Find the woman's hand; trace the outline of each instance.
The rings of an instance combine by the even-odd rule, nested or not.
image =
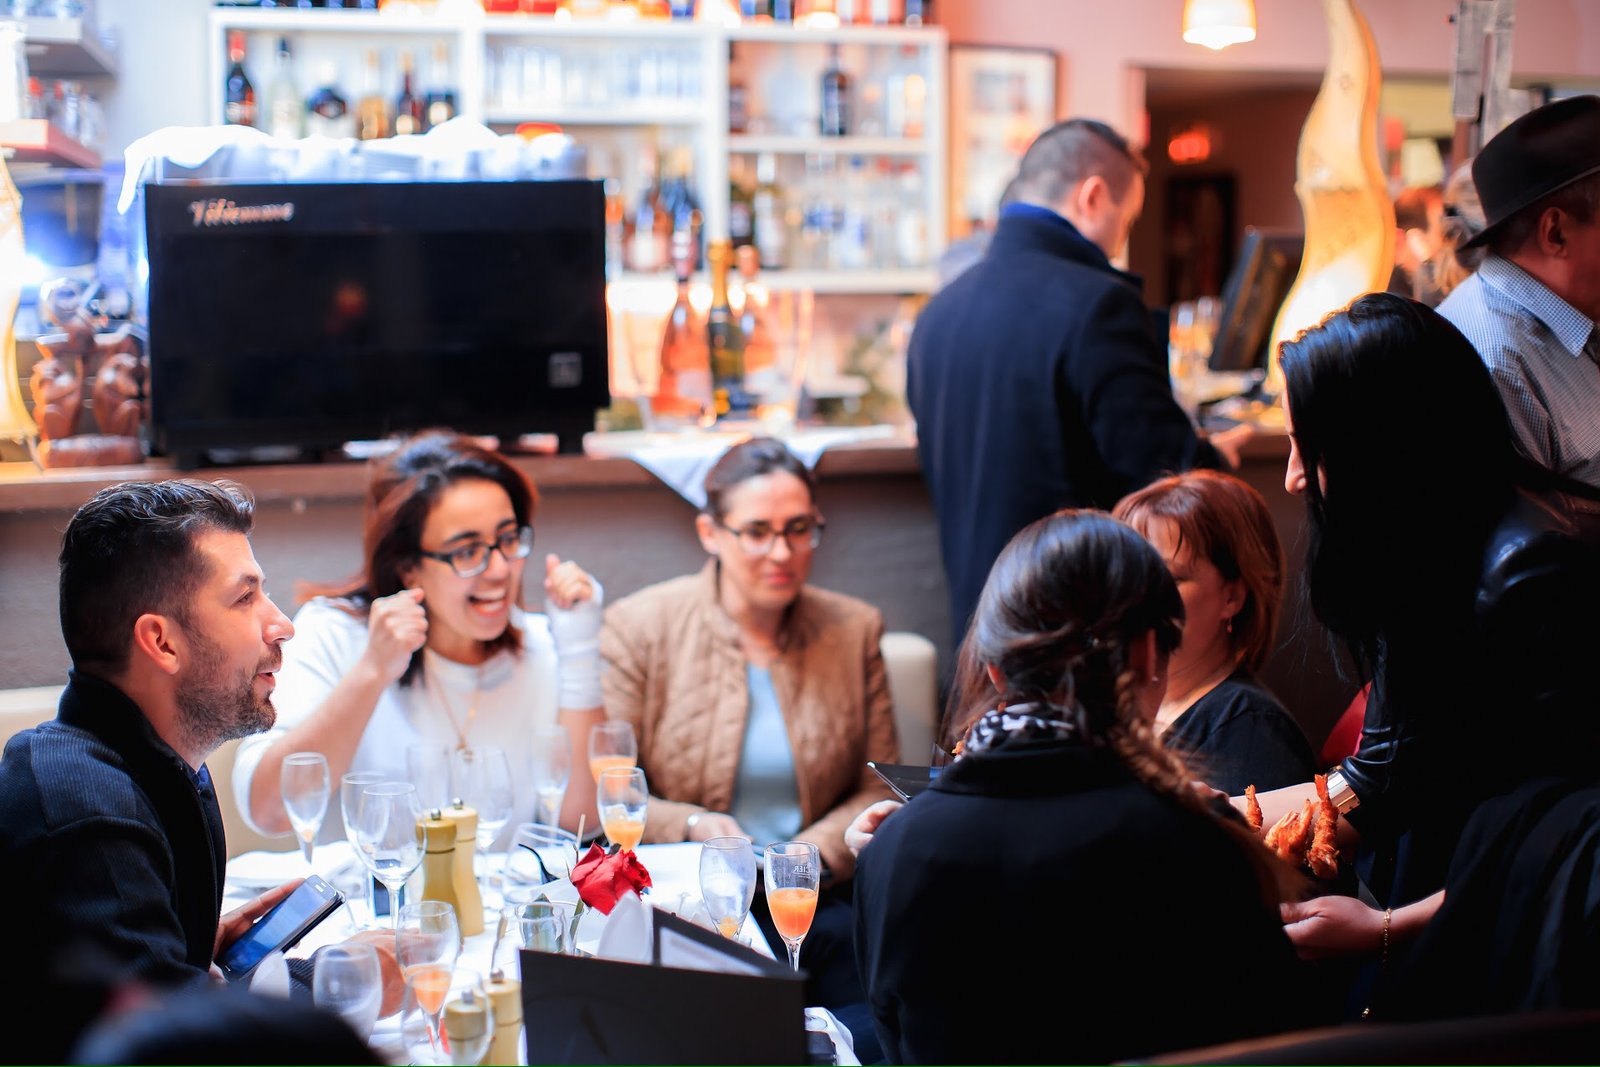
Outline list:
[[[881,800],[869,806],[859,813],[847,828],[844,834],[845,843],[853,855],[858,855],[871,841],[879,825],[891,814],[904,805],[899,800]]]
[[[700,814],[693,825],[687,829],[687,840],[702,842],[714,837],[725,836],[743,837],[748,840],[750,836],[742,827],[734,816],[726,813],[706,811]]]
[[[1288,936],[1302,959],[1310,960],[1357,954],[1376,954],[1382,950],[1383,912],[1349,896],[1328,895],[1301,902],[1288,902],[1280,905],[1280,913]]]
[[[422,602],[424,595],[420,588],[408,588],[394,594],[373,600],[369,612],[369,638],[365,655],[387,684],[397,681],[405,672],[414,654],[426,641],[428,626],[427,615]]]
[[[547,605],[562,610],[568,610],[579,604],[590,600],[594,597],[595,583],[591,576],[577,564],[570,560],[564,562],[554,553],[546,555],[546,569],[544,588]]]

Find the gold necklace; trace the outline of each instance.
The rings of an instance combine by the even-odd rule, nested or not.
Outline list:
[[[467,711],[464,730],[459,724],[453,705],[446,692],[443,682],[436,677],[433,672],[425,671],[430,687],[438,699],[439,705],[458,740],[457,750],[464,750],[470,747],[469,736],[474,726],[482,687],[482,665],[474,669],[474,691]]]

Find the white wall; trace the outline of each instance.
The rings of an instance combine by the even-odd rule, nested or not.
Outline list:
[[[116,31],[119,72],[115,85],[107,87],[105,100],[109,130],[105,154],[108,160],[119,157],[130,142],[159,127],[169,125],[197,125],[205,123],[209,98],[221,89],[208,84],[207,17],[212,5],[208,0],[98,0],[99,23]]]

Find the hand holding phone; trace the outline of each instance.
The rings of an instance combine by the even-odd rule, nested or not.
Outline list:
[[[320,876],[312,874],[222,951],[216,961],[217,967],[230,982],[247,979],[262,959],[275,949],[286,952],[299,942],[308,932],[331,914],[343,901],[343,895]]]

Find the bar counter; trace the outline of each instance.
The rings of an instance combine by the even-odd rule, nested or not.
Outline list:
[[[68,663],[59,633],[56,609],[56,559],[61,531],[75,509],[98,489],[125,480],[179,475],[234,479],[250,487],[259,500],[254,546],[275,599],[292,614],[300,581],[334,581],[354,572],[360,561],[360,500],[366,477],[365,463],[351,461],[206,468],[181,472],[159,459],[137,467],[69,469],[41,472],[28,463],[0,464],[0,682],[0,689],[61,682]],[[890,629],[918,632],[935,641],[944,670],[951,662],[950,626],[933,509],[922,481],[910,432],[888,439],[830,448],[817,463],[819,505],[829,524],[812,573],[813,583],[863,598],[879,606]],[[536,560],[548,551],[577,560],[601,580],[611,601],[649,584],[697,569],[706,558],[693,530],[694,507],[631,459],[593,456],[517,455],[512,461],[532,478],[542,497],[536,517]],[[1297,582],[1303,553],[1303,504],[1282,489],[1288,438],[1268,430],[1245,444],[1240,474],[1266,496],[1288,556],[1289,584],[1283,613],[1282,646],[1262,673],[1303,724],[1313,744],[1318,744],[1354,689],[1334,675],[1321,631],[1302,608]]]

